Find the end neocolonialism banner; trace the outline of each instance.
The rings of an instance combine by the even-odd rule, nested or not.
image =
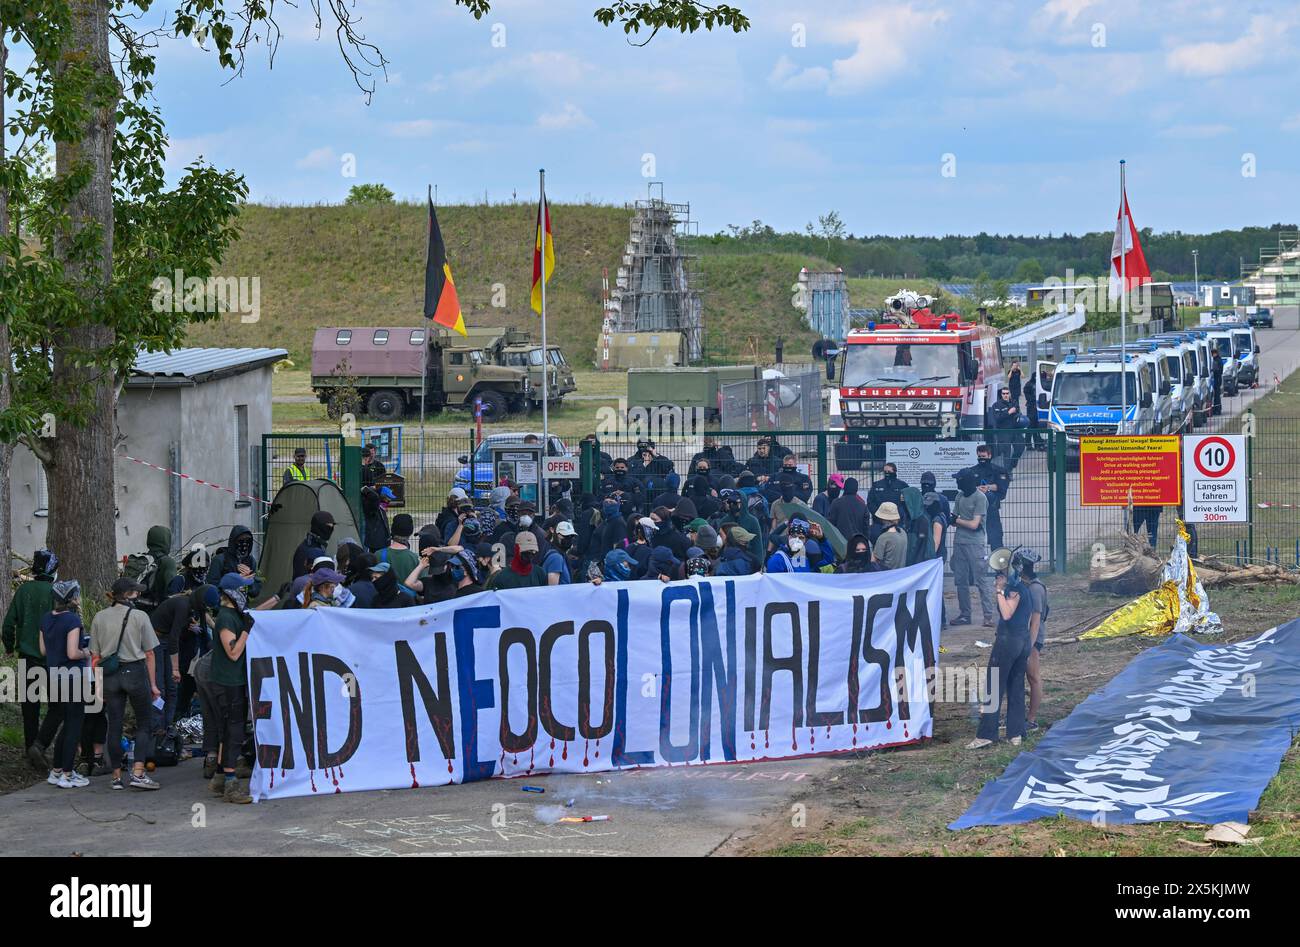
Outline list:
[[[449,603],[390,610],[319,609],[257,612],[248,645],[250,690],[259,756],[250,788],[255,799],[364,790],[442,785],[498,777],[790,758],[903,744],[932,736],[930,689],[938,658],[943,563],[935,560],[901,570],[855,575],[791,574],[664,583],[638,582],[485,592]]]

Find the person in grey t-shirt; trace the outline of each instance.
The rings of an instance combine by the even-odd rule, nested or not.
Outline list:
[[[978,482],[974,473],[967,468],[956,475],[959,493],[953,504],[953,521],[955,528],[951,563],[957,592],[959,615],[950,623],[954,626],[971,625],[970,585],[975,585],[978,589],[985,627],[995,627],[992,587],[986,564],[987,549],[985,523],[988,512],[988,498],[977,489]]]
[[[1035,566],[1041,558],[1033,549],[1021,548],[1016,551],[1011,560],[1012,569],[1019,572],[1022,582],[1029,591],[1031,603],[1031,611],[1029,627],[1032,647],[1027,662],[1026,676],[1029,689],[1029,702],[1027,714],[1028,728],[1033,730],[1038,728],[1037,715],[1042,696],[1042,682],[1040,672],[1040,655],[1044,644],[1045,624],[1050,608],[1045,587],[1035,574]]]
[[[872,557],[882,572],[902,568],[906,565],[907,555],[907,536],[898,527],[901,516],[895,503],[886,501],[881,503],[874,514],[875,518],[885,526],[884,530],[877,539],[872,551]]]

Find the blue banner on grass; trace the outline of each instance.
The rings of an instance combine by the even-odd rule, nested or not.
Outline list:
[[[1135,657],[1123,671],[1053,727],[1033,749],[1017,756],[1001,777],[987,784],[972,807],[948,828],[1020,823],[1063,814],[1082,820],[1120,824],[1177,821],[1212,824],[1227,821],[1243,822],[1278,769],[1300,723],[1300,618],[1246,641],[1206,646],[1180,635]]]

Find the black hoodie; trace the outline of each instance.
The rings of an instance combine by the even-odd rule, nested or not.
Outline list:
[[[247,527],[238,525],[231,528],[226,545],[218,549],[210,564],[206,579],[207,584],[219,585],[221,578],[228,574],[237,573],[239,565],[244,565],[256,574],[258,562],[252,554],[253,538],[252,531]],[[257,598],[261,588],[260,582],[256,582],[248,588],[249,599]],[[241,537],[247,537],[241,544]]]
[[[297,578],[308,573],[314,560],[321,556],[327,555],[326,546],[335,526],[332,514],[325,511],[319,511],[312,516],[309,531],[303,542],[296,549],[293,558],[293,577]]]

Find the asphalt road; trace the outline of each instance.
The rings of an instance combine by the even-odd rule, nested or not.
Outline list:
[[[828,758],[784,762],[649,769],[597,775],[553,775],[539,778],[486,781],[457,786],[304,797],[240,806],[226,804],[208,793],[197,759],[155,773],[162,790],[112,792],[104,776],[82,790],[62,790],[44,783],[0,797],[0,822],[5,832],[4,855],[74,856],[301,855],[417,856],[548,855],[622,856],[635,855],[707,856],[731,836],[783,808],[805,780],[838,763]],[[608,814],[610,822],[556,824],[556,817]],[[543,787],[542,795],[523,791],[525,785]]]

